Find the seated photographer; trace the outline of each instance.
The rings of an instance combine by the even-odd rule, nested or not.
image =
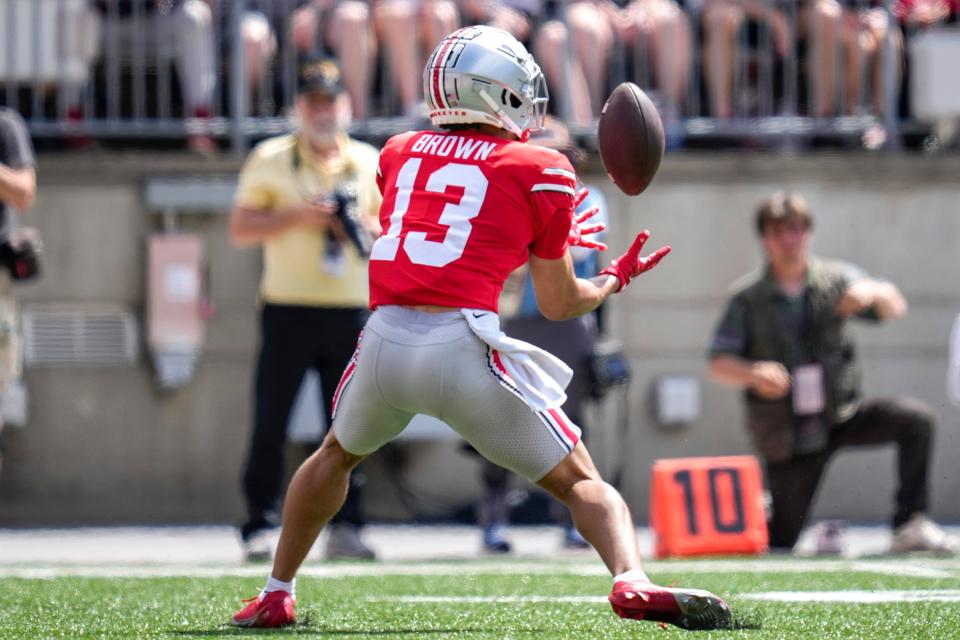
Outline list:
[[[241,173],[229,232],[237,246],[263,246],[264,266],[261,288],[260,349],[254,384],[253,430],[242,483],[249,515],[240,532],[246,559],[263,560],[271,554],[269,529],[275,527],[284,479],[284,456],[289,417],[304,376],[311,367],[319,373],[326,424],[332,424],[331,405],[339,381],[353,353],[367,314],[368,288],[366,254],[370,235],[379,231],[378,214],[381,198],[375,182],[379,152],[371,146],[349,138],[345,131],[349,121],[349,104],[338,65],[332,59],[308,58],[299,64],[296,101],[296,132],[263,141],[251,152]],[[361,492],[353,489],[340,513],[334,517],[326,549],[326,556],[373,558],[373,553],[358,535],[364,522],[359,505]]]

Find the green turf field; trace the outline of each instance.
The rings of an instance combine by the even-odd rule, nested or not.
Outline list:
[[[103,567],[93,570],[4,566],[0,584],[0,638],[218,638],[226,636],[406,639],[419,638],[663,638],[678,637],[774,639],[790,638],[933,639],[960,638],[960,560],[906,560],[836,561],[777,559],[749,562],[731,560],[652,562],[647,567],[655,581],[709,589],[729,599],[739,625],[734,630],[693,632],[615,618],[604,599],[611,582],[593,560],[549,562],[528,560],[366,565],[311,565],[298,582],[298,626],[275,632],[234,629],[226,623],[243,598],[255,594],[267,569],[132,567]],[[171,572],[203,574],[173,577],[150,574]],[[62,574],[100,573],[101,577]]]

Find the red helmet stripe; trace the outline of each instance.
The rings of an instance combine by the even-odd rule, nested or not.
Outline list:
[[[452,47],[455,41],[462,32],[466,31],[470,27],[464,27],[452,33],[446,37],[434,60],[432,82],[432,88],[434,100],[437,108],[449,108],[443,88],[443,77],[447,60],[452,52]]]
[[[444,94],[442,82],[442,74],[445,63],[445,57],[448,51],[452,47],[453,41],[449,36],[438,54],[434,64],[433,75],[433,85],[434,101],[438,108],[443,108],[448,106]]]

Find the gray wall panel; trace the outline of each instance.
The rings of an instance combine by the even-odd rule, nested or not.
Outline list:
[[[624,462],[624,492],[638,520],[646,520],[650,465],[658,457],[749,453],[738,393],[706,382],[705,347],[731,282],[761,262],[752,227],[752,208],[775,188],[795,188],[807,195],[817,219],[815,249],[825,256],[846,258],[899,283],[911,304],[911,315],[895,324],[857,329],[868,395],[910,393],[930,403],[941,422],[932,479],[934,516],[960,521],[960,471],[952,462],[960,457],[960,409],[946,405],[943,384],[948,330],[960,306],[960,209],[960,159],[856,155],[789,158],[753,155],[671,156],[649,192],[635,199],[620,195],[599,172],[589,178],[607,195],[613,208],[609,253],[616,256],[642,227],[653,230],[651,247],[670,242],[675,253],[609,305],[610,332],[626,344],[636,375],[629,394],[628,432],[622,442],[611,403],[592,411],[593,448],[601,470],[614,471],[620,453]],[[155,389],[145,350],[138,366],[114,368],[31,368],[26,373],[32,419],[26,429],[5,431],[6,463],[0,480],[0,525],[154,522],[234,522],[242,515],[238,475],[249,429],[251,380],[257,328],[256,299],[260,262],[257,250],[236,251],[229,245],[223,213],[182,216],[182,227],[205,235],[215,316],[208,326],[206,349],[188,388],[163,394]],[[113,156],[105,154],[84,160],[69,156],[40,156],[40,196],[32,216],[46,243],[46,274],[41,282],[19,289],[23,305],[111,304],[135,311],[143,329],[145,237],[162,219],[142,206],[143,180],[152,175],[222,175],[237,171],[238,160],[199,161],[188,157]],[[368,504],[372,518],[405,519],[417,509],[431,516],[471,503],[478,493],[477,464],[452,442],[399,445],[395,454],[370,460]],[[880,522],[888,518],[894,484],[891,450],[839,455],[825,478],[814,515]],[[653,422],[649,405],[651,383],[664,373],[690,374],[702,381],[702,414],[695,424],[668,431]]]

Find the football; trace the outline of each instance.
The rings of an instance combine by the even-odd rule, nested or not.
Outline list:
[[[607,100],[600,115],[597,136],[601,160],[612,181],[627,195],[637,195],[643,192],[651,183],[659,168],[665,150],[665,138],[661,118],[652,101],[638,86],[628,81],[617,86]]]

